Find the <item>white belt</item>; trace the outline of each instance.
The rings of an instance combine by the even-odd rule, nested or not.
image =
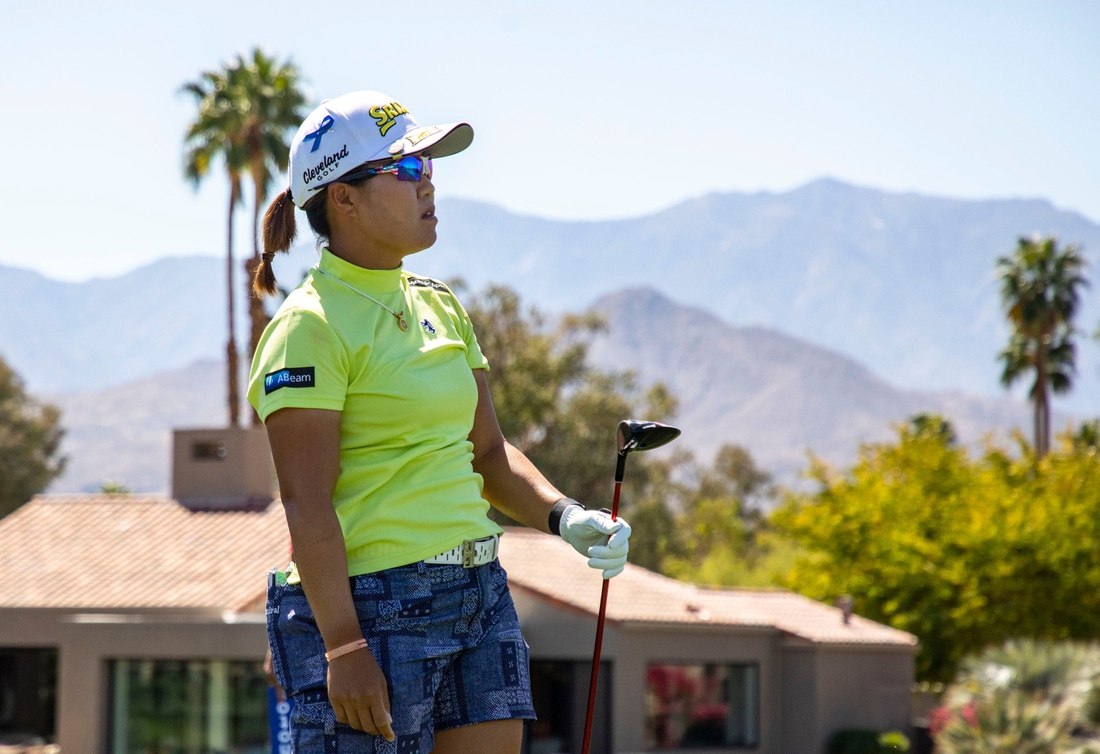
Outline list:
[[[478,540],[469,540],[443,553],[423,560],[424,563],[435,564],[448,564],[461,565],[465,568],[470,568],[487,564],[496,559],[498,551],[499,534]]]

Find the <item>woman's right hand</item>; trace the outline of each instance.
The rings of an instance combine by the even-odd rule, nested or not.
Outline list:
[[[281,499],[293,545],[295,563],[301,576],[302,585],[327,650],[343,647],[362,638],[360,623],[351,594],[344,537],[333,503],[333,495],[340,469],[340,445],[341,411],[321,409],[281,408],[266,418],[267,432],[278,476]],[[365,647],[334,658],[328,666],[327,684],[329,699],[338,721],[368,733],[394,741],[386,679],[370,651]]]
[[[327,680],[329,701],[335,712],[338,721],[370,734],[383,736],[389,743],[395,740],[390,712],[389,694],[385,677],[379,665],[369,650],[365,647],[333,659],[329,664]]]
[[[278,476],[281,499],[293,543],[294,557],[306,596],[327,650],[345,646],[362,638],[360,624],[350,590],[344,536],[333,505],[333,495],[340,469],[340,445],[341,411],[321,409],[285,408],[273,412],[266,420],[267,432]],[[327,680],[329,700],[338,721],[368,733],[394,741],[387,684],[383,672],[366,647],[335,657],[329,665]]]

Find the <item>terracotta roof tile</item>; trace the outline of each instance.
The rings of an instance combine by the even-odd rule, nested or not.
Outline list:
[[[678,581],[628,563],[622,574],[613,580],[609,592],[607,616],[611,621],[624,622],[761,627],[774,627],[797,637],[820,643],[916,645],[916,638],[909,634],[854,615],[845,626],[840,610],[785,590],[739,589],[709,589]],[[563,604],[593,614],[597,614],[603,579],[563,540],[526,529],[510,528],[502,539],[500,557],[511,582]]]
[[[289,541],[281,504],[273,503],[264,513],[193,512],[166,498],[135,496],[74,495],[37,497],[0,521],[0,571],[6,575],[0,583],[0,607],[93,608],[97,609],[160,608],[235,610],[253,600],[266,588],[265,573],[270,567],[287,563]]]
[[[0,521],[0,571],[8,577],[0,582],[0,608],[18,607],[96,609],[204,609],[216,611],[262,612],[267,570],[288,560],[288,534],[281,505],[277,501],[260,513],[192,512],[167,498],[142,496],[71,495],[40,496]],[[856,616],[845,626],[837,609],[784,590],[710,589],[687,584],[630,564],[611,585],[607,617],[618,622],[695,625],[771,627],[816,643],[916,645],[914,636]],[[565,541],[527,529],[509,528],[502,539],[500,557],[511,582],[570,608],[594,614],[598,609],[602,580]]]

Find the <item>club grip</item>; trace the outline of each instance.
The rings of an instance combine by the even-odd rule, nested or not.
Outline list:
[[[618,452],[615,475],[615,483],[621,483],[623,480],[625,472],[625,465],[627,456],[627,452]]]

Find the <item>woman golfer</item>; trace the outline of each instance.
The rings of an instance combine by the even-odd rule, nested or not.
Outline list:
[[[565,498],[501,434],[491,401],[484,358],[465,310],[445,284],[404,271],[403,258],[432,246],[437,236],[431,159],[454,154],[470,145],[474,132],[465,122],[422,128],[401,105],[381,93],[363,90],[325,102],[305,120],[290,146],[290,187],[275,200],[264,217],[264,258],[254,281],[258,293],[274,293],[273,253],[288,250],[295,236],[294,206],[302,208],[323,247],[319,263],[285,301],[263,334],[252,365],[248,398],[266,424],[294,550],[294,566],[270,578],[266,619],[277,681],[296,702],[293,723],[296,754],[363,752],[519,752],[523,719],[533,718],[528,653],[496,551],[501,529],[485,515],[490,504],[522,524],[563,537],[609,579],[622,570],[627,555],[630,526]]]

